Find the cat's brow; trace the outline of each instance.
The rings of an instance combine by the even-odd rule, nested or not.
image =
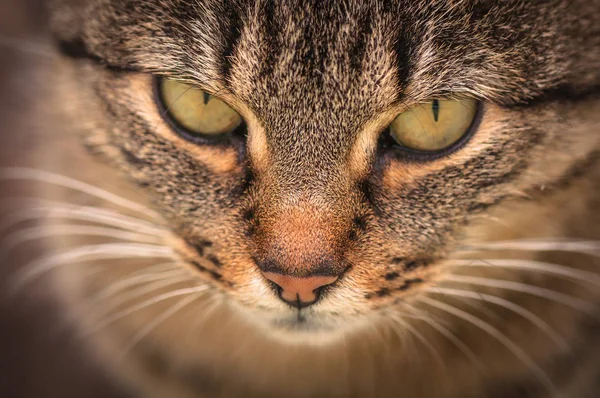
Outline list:
[[[119,71],[140,71],[140,67],[123,61],[121,64],[116,64],[108,61],[108,59],[96,52],[91,52],[83,38],[84,37],[79,37],[69,40],[59,40],[55,43],[58,50],[62,55],[75,60],[87,60],[112,70]]]

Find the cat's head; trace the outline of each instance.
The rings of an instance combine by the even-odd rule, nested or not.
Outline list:
[[[178,237],[171,246],[196,269],[194,277],[219,288],[229,300],[256,319],[287,329],[336,329],[415,295],[432,280],[444,278],[442,263],[473,233],[472,222],[513,198],[548,196],[596,157],[599,119],[594,113],[594,89],[600,82],[599,31],[592,22],[599,10],[585,1],[469,1],[347,1],[268,1],[101,0],[84,2],[56,1],[54,8],[54,29],[62,51],[73,59],[80,118],[95,125],[86,135],[87,145],[104,155],[141,185]],[[476,230],[484,238],[486,222]]]

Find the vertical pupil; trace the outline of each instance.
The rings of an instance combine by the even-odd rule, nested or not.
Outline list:
[[[203,101],[205,105],[208,103],[211,97],[211,95],[205,92],[203,92]]]
[[[439,118],[439,113],[440,107],[439,100],[435,99],[437,100],[433,100],[432,105],[432,111],[434,116],[434,120],[437,122]]]

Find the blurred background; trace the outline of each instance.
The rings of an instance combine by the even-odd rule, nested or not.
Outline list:
[[[127,397],[111,384],[93,363],[81,353],[73,336],[61,325],[61,315],[42,285],[38,284],[24,296],[13,299],[0,293],[0,398],[75,397]],[[44,71],[52,68],[54,59],[52,44],[47,31],[45,0],[0,0],[0,167],[11,165],[25,166],[32,161],[27,155],[35,147],[52,138],[40,128],[44,123],[36,118],[31,107],[43,97],[44,87],[52,82],[45,77]],[[13,197],[26,196],[31,187],[26,184],[0,180],[0,224],[11,210],[7,204]],[[9,279],[14,264],[18,263],[18,257],[7,258],[0,254],[0,282],[5,282]],[[3,233],[0,227],[0,242]]]

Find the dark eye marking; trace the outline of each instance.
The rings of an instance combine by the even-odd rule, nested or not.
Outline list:
[[[209,102],[212,97],[209,93],[205,92],[203,92],[203,101],[205,105]]]
[[[103,61],[98,56],[90,52],[84,42],[81,38],[76,38],[71,40],[62,40],[57,42],[56,45],[59,52],[63,55],[69,57],[73,59],[86,59],[100,64]]]
[[[131,65],[118,65],[113,63],[109,63],[108,61],[97,54],[90,51],[87,45],[82,38],[78,37],[70,40],[58,40],[56,43],[57,50],[64,56],[76,60],[86,60],[102,66],[108,70],[111,70],[117,72],[135,72],[139,70]]]

